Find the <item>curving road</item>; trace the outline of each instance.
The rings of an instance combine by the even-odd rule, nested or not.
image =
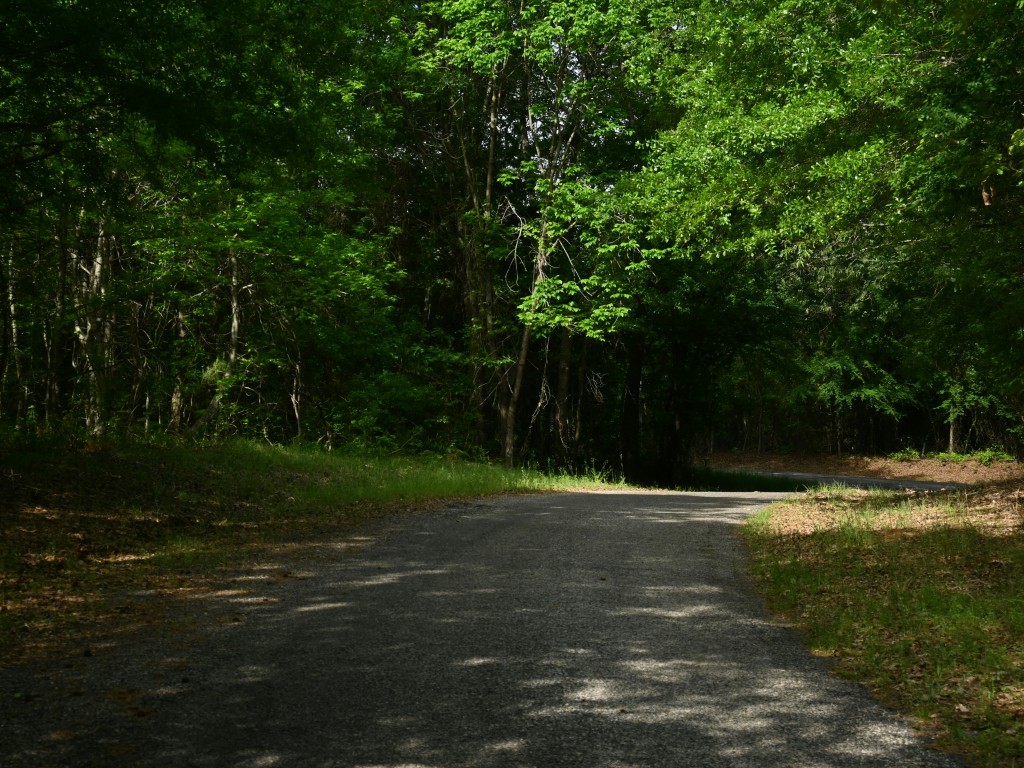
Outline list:
[[[0,671],[0,766],[168,766],[366,768],[456,768],[514,766],[601,768],[734,767],[958,766],[958,761],[925,748],[906,725],[873,703],[859,687],[830,677],[823,661],[808,656],[791,632],[770,622],[747,580],[736,524],[778,494],[622,493],[515,496],[406,517],[357,553],[323,548],[321,556],[285,574],[276,563],[252,572],[171,631],[104,648],[65,666]]]
[[[719,471],[734,472],[803,481],[811,488],[817,485],[840,485],[852,488],[884,490],[912,490],[928,492],[937,492],[971,487],[965,483],[862,476],[821,474],[791,471],[774,471],[749,468],[715,467]]]

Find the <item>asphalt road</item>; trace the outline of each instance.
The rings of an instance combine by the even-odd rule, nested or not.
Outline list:
[[[440,768],[515,766],[600,768],[866,766],[957,766],[958,762],[925,748],[905,724],[873,703],[861,688],[830,676],[823,661],[807,655],[792,632],[769,621],[747,578],[736,525],[775,494],[635,493],[518,496],[408,516],[358,552],[325,549],[296,571],[272,564],[239,578],[233,589],[192,605],[174,629],[143,633],[64,664],[0,671],[0,766],[142,766]]]

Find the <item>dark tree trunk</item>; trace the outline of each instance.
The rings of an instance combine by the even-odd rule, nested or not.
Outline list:
[[[556,393],[555,401],[556,405],[556,427],[559,440],[559,449],[565,462],[569,463],[575,458],[576,448],[571,432],[569,398],[572,344],[572,334],[568,328],[563,328],[561,336]]]
[[[622,407],[620,431],[620,452],[622,473],[627,480],[634,481],[641,479],[641,462],[642,374],[645,352],[644,339],[638,335],[630,335],[625,338],[626,356],[626,375],[622,400]]]

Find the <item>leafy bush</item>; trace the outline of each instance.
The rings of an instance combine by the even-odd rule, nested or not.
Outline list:
[[[945,452],[927,454],[929,458],[948,463],[963,463],[967,461],[975,461],[984,465],[988,466],[997,461],[1015,461],[1015,457],[1000,449],[986,449],[970,454],[965,454]]]
[[[986,466],[990,466],[993,462],[1002,461],[1015,461],[1015,457],[1000,449],[987,449],[973,453],[971,458],[976,461]]]
[[[888,458],[892,460],[901,461],[912,461],[921,458],[920,454],[917,450],[907,447],[893,453],[889,454]]]

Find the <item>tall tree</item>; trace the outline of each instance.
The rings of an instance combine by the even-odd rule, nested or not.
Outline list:
[[[579,331],[580,314],[564,298],[589,293],[591,301],[603,288],[574,262],[584,258],[577,239],[584,201],[612,182],[616,173],[638,166],[636,126],[648,106],[645,94],[626,79],[631,47],[644,30],[645,14],[638,6],[615,2],[561,2],[542,6],[497,0],[452,0],[428,4],[418,40],[439,106],[432,130],[439,156],[449,158],[448,174],[459,193],[451,212],[452,241],[459,256],[470,348],[477,365],[478,402],[494,407],[501,454],[509,465],[516,460],[522,401],[537,331],[546,334],[558,326]],[[556,404],[558,428],[563,437],[569,433],[567,395],[573,333],[560,336]],[[596,300],[611,315],[616,315],[614,296]],[[543,373],[537,385],[543,390],[550,385]]]
[[[653,231],[672,244],[672,258],[720,259],[732,255],[774,263],[772,282],[806,305],[802,356],[821,403],[837,413],[860,409],[892,417],[931,402],[927,380],[904,366],[919,353],[943,366],[940,346],[952,352],[944,375],[957,377],[955,360],[969,360],[977,344],[990,352],[990,392],[1016,400],[1020,350],[1015,341],[1022,323],[1014,296],[1021,290],[1009,267],[1020,232],[1019,164],[1012,148],[1019,128],[1020,62],[1008,52],[1021,47],[1022,17],[1012,1],[986,5],[876,2],[855,6],[799,0],[727,6],[697,2],[679,33],[695,53],[682,70],[677,91],[683,118],[675,129],[660,136],[644,176]],[[968,284],[974,304],[969,308],[957,298]],[[950,308],[974,320],[951,322]]]

